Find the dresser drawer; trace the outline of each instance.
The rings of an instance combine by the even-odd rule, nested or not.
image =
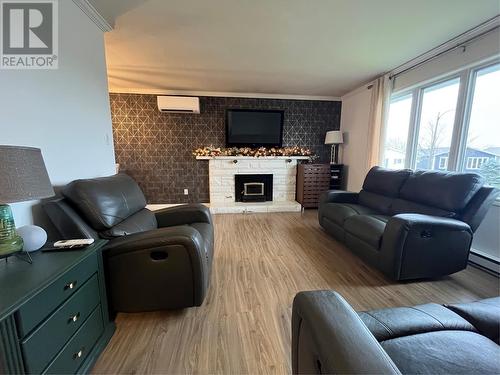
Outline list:
[[[73,337],[45,370],[43,374],[72,374],[76,372],[87,357],[89,353],[93,348],[95,344],[103,332],[103,324],[101,312],[101,306],[99,305],[91,314]]]
[[[97,275],[95,275],[87,282],[57,310],[29,336],[22,343],[22,348],[25,360],[25,365],[29,373],[41,373],[51,360],[61,349],[64,345],[88,317],[99,303],[99,287]]]
[[[31,331],[62,303],[73,294],[96,272],[98,267],[96,254],[94,253],[83,260],[56,280],[50,285],[33,297],[26,303],[20,307],[17,313],[18,327],[20,337],[24,337]]]

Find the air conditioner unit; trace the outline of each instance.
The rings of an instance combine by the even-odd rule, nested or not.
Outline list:
[[[158,108],[161,112],[168,113],[193,113],[200,114],[199,97],[176,96],[157,96],[157,100]]]

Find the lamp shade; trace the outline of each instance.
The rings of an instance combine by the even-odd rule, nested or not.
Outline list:
[[[343,142],[343,135],[341,131],[336,131],[329,131],[326,133],[325,140],[324,144],[342,144]]]
[[[19,202],[45,198],[53,196],[54,192],[46,169],[40,149],[29,147],[0,145],[0,204]]]

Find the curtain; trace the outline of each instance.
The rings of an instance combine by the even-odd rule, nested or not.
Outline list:
[[[372,89],[371,104],[369,116],[368,141],[367,166],[367,172],[372,166],[379,165],[383,149],[383,143],[385,136],[385,123],[387,119],[390,97],[392,89],[392,84],[389,79],[389,75],[385,75],[376,79],[373,83]]]

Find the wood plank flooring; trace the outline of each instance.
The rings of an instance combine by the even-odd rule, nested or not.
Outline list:
[[[499,280],[484,272],[469,266],[467,270],[436,281],[395,283],[390,281],[377,271],[369,267],[323,231],[318,223],[315,210],[307,210],[303,215],[295,213],[215,215],[216,247],[211,287],[203,307],[175,311],[135,314],[120,314],[117,318],[117,331],[93,370],[94,373],[209,374],[287,374],[291,372],[290,347],[291,336],[290,331],[291,306],[294,295],[300,290],[336,289],[358,310],[427,303],[462,302],[499,295]]]

